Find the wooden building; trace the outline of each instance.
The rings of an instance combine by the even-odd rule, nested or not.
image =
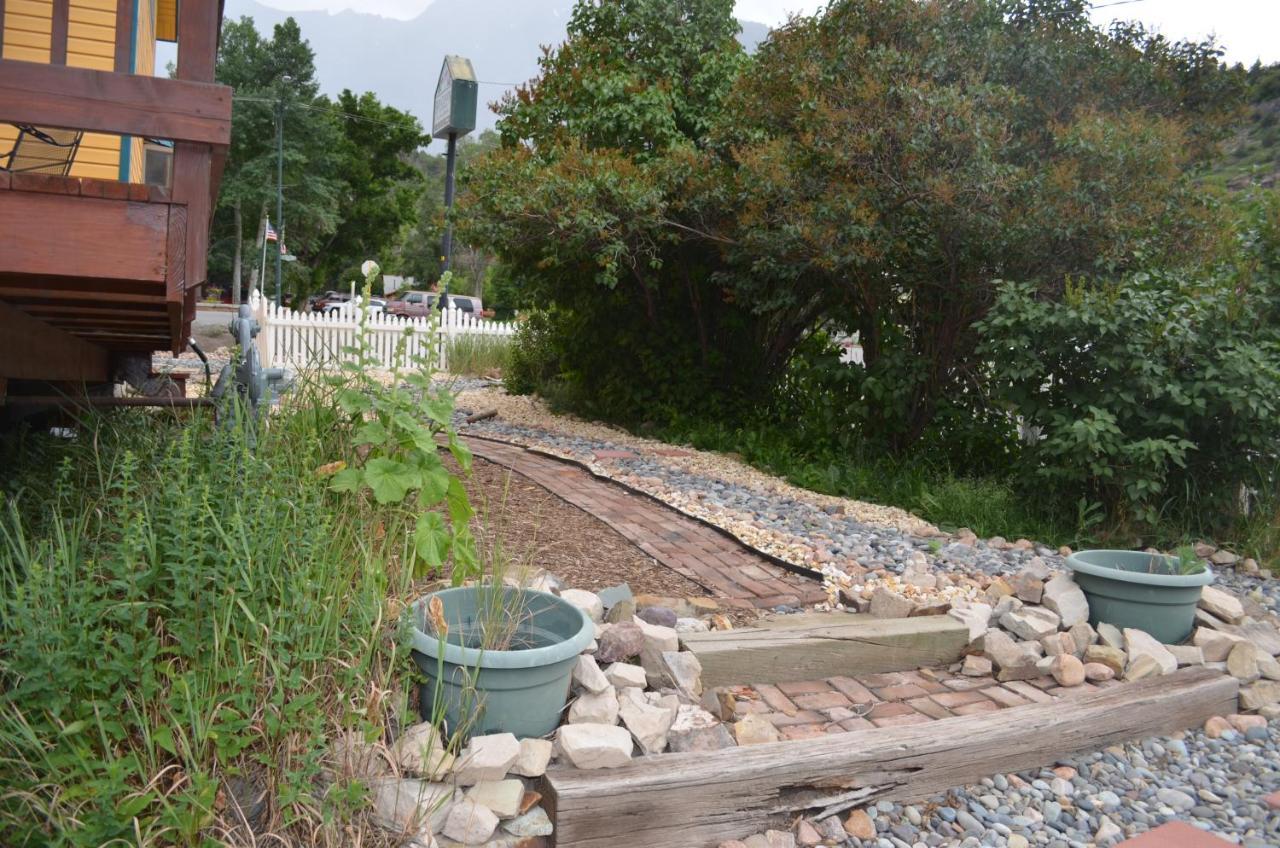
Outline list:
[[[154,350],[185,348],[201,286],[206,282],[209,228],[230,138],[231,90],[212,83],[221,18],[219,0],[0,0],[0,395],[65,391],[114,382],[126,364],[147,361]],[[176,79],[156,75],[156,46],[161,41],[177,42]]]

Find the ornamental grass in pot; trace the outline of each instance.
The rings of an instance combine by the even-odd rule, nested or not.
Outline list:
[[[1186,550],[1178,556],[1119,550],[1088,550],[1072,553],[1065,562],[1088,600],[1091,624],[1108,623],[1120,628],[1135,628],[1145,631],[1165,644],[1177,644],[1186,639],[1193,629],[1195,612],[1204,586],[1212,583],[1214,576],[1208,565]]]

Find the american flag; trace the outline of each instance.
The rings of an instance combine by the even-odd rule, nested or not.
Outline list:
[[[266,223],[265,236],[266,241],[278,241],[278,236],[276,231],[272,226],[268,218]]]

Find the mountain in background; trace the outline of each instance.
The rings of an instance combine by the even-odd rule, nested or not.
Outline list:
[[[284,12],[250,0],[226,0],[224,14],[229,18],[252,17],[259,29],[269,33],[273,26],[292,16],[316,53],[317,75],[324,93],[333,95],[348,87],[356,92],[373,91],[383,102],[416,115],[429,130],[434,92],[444,55],[457,54],[470,58],[481,81],[477,132],[493,126],[497,117],[486,106],[499,100],[504,91],[535,76],[542,45],[556,46],[564,40],[574,0],[435,0],[419,17],[406,21],[349,11],[333,14],[323,11]],[[739,40],[751,51],[768,35],[767,25],[743,21]]]

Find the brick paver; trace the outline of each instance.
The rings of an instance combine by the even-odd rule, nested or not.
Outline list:
[[[1046,703],[1108,686],[1115,682],[1062,689],[1049,677],[1000,684],[991,677],[969,678],[954,673],[959,667],[865,675],[859,678],[836,677],[818,681],[787,682],[772,686],[763,685],[731,687],[737,717],[758,713],[773,724],[785,738],[811,738],[821,734],[906,726],[953,717],[991,712],[1032,703]]]
[[[673,509],[645,497],[635,495],[620,486],[596,477],[581,467],[515,445],[464,436],[464,441],[476,456],[513,470],[604,522],[663,565],[700,584],[730,607],[756,608],[815,603],[826,598],[818,582],[785,570],[742,544]]]

